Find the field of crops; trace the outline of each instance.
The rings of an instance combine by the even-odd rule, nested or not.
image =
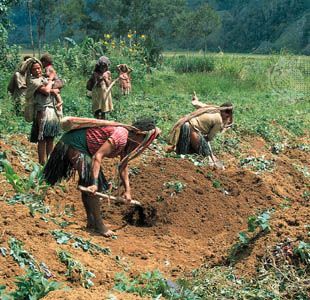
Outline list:
[[[152,223],[138,223],[128,207],[102,202],[103,217],[118,236],[103,238],[85,228],[85,214],[75,178],[51,188],[42,181],[40,168],[37,162],[36,145],[27,142],[31,126],[20,117],[15,117],[12,104],[5,90],[12,71],[1,72],[0,102],[0,211],[0,299],[7,299],[181,299],[309,299],[310,245],[309,241],[310,159],[309,129],[310,101],[310,57],[297,57],[286,54],[260,57],[251,55],[166,53],[151,65],[140,59],[145,50],[137,47],[130,51],[124,46],[115,50],[108,47],[114,79],[116,77],[115,66],[122,61],[133,67],[133,92],[128,96],[122,96],[117,87],[113,92],[115,110],[108,118],[127,123],[143,116],[154,117],[163,134],[154,145],[130,165],[130,177],[134,198],[153,210]],[[225,166],[225,170],[213,169],[201,156],[180,156],[165,152],[169,130],[180,117],[194,110],[190,101],[194,90],[202,102],[217,104],[229,101],[234,105],[234,125],[232,129],[218,136],[212,144],[215,153]],[[57,46],[47,50],[54,55],[56,68],[66,84],[62,92],[65,115],[91,117],[91,99],[87,98],[85,86],[99,48],[86,43],[72,48]],[[105,175],[116,182],[115,160],[104,161]]]

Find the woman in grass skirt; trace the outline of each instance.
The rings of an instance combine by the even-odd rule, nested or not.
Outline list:
[[[56,102],[56,95],[59,94],[59,89],[52,88],[54,78],[55,74],[52,72],[48,78],[43,77],[42,72],[42,67],[41,62],[34,58],[28,62],[28,69],[30,73],[30,79],[27,85],[26,99],[32,99],[31,102],[33,106],[33,123],[29,142],[38,143],[38,155],[40,164],[44,165],[46,161],[53,149],[53,141],[55,136],[59,134],[60,126],[59,117],[55,108]]]
[[[82,199],[87,216],[87,228],[92,229],[106,237],[112,236],[114,233],[103,224],[101,216],[99,199],[93,194],[98,191],[104,191],[108,189],[108,184],[101,169],[101,162],[104,157],[112,158],[119,156],[121,160],[119,167],[119,173],[121,181],[125,189],[123,196],[126,200],[131,201],[131,191],[129,183],[128,169],[127,162],[145,150],[161,131],[153,123],[147,120],[134,123],[132,126],[128,125],[120,126],[106,126],[83,128],[70,131],[64,134],[55,147],[43,171],[46,181],[52,185],[60,181],[65,178],[69,178],[76,171],[78,171],[79,177],[79,185],[86,186],[91,193],[82,192]]]

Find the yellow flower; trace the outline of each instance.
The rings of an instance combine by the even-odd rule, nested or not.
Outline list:
[[[110,34],[106,34],[103,36],[107,39],[110,39],[111,37],[111,35]]]
[[[129,33],[127,36],[130,40],[132,38],[132,34]]]
[[[141,37],[143,39],[147,38],[146,37],[146,36],[142,34]]]

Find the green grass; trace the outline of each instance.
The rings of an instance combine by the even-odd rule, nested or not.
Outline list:
[[[225,55],[216,59],[214,71],[198,73],[174,73],[174,63],[176,58],[166,58],[160,69],[139,79],[134,80],[132,94],[127,97],[121,97],[116,87],[114,91],[114,101],[115,109],[111,117],[120,121],[128,123],[140,116],[153,116],[163,131],[163,137],[167,138],[170,128],[180,117],[192,111],[191,98],[194,90],[202,102],[218,104],[229,101],[233,102],[235,109],[235,129],[230,134],[240,136],[244,134],[253,134],[262,136],[268,142],[278,142],[285,138],[303,135],[309,130],[309,120],[306,115],[310,110],[309,95],[306,90],[310,90],[310,83],[306,76],[303,77],[302,90],[292,82],[287,83],[284,79],[284,84],[289,84],[282,91],[275,90],[270,81],[270,68],[279,63],[279,59],[272,56],[261,64],[258,60],[239,55],[237,60],[233,55]],[[91,99],[86,97],[86,84],[87,78],[79,77],[73,73],[64,75],[67,83],[62,92],[65,115],[91,116]],[[30,132],[30,125],[25,123],[21,118],[12,118],[12,107],[6,95],[1,103],[0,112],[1,116],[0,127],[2,132]],[[296,59],[298,57],[285,56],[285,60]],[[281,131],[282,127],[287,132],[285,137]],[[310,71],[305,68],[302,73]],[[6,82],[9,77],[5,77]]]

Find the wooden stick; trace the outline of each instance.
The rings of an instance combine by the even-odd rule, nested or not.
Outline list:
[[[108,195],[103,193],[97,192],[95,192],[95,195],[106,199],[115,201],[117,203],[128,204],[132,204],[141,206],[141,204],[140,202],[135,200],[131,200],[130,202],[125,199],[121,197],[116,197]],[[79,185],[78,188],[81,191],[85,192],[92,193],[89,189],[83,186]]]

